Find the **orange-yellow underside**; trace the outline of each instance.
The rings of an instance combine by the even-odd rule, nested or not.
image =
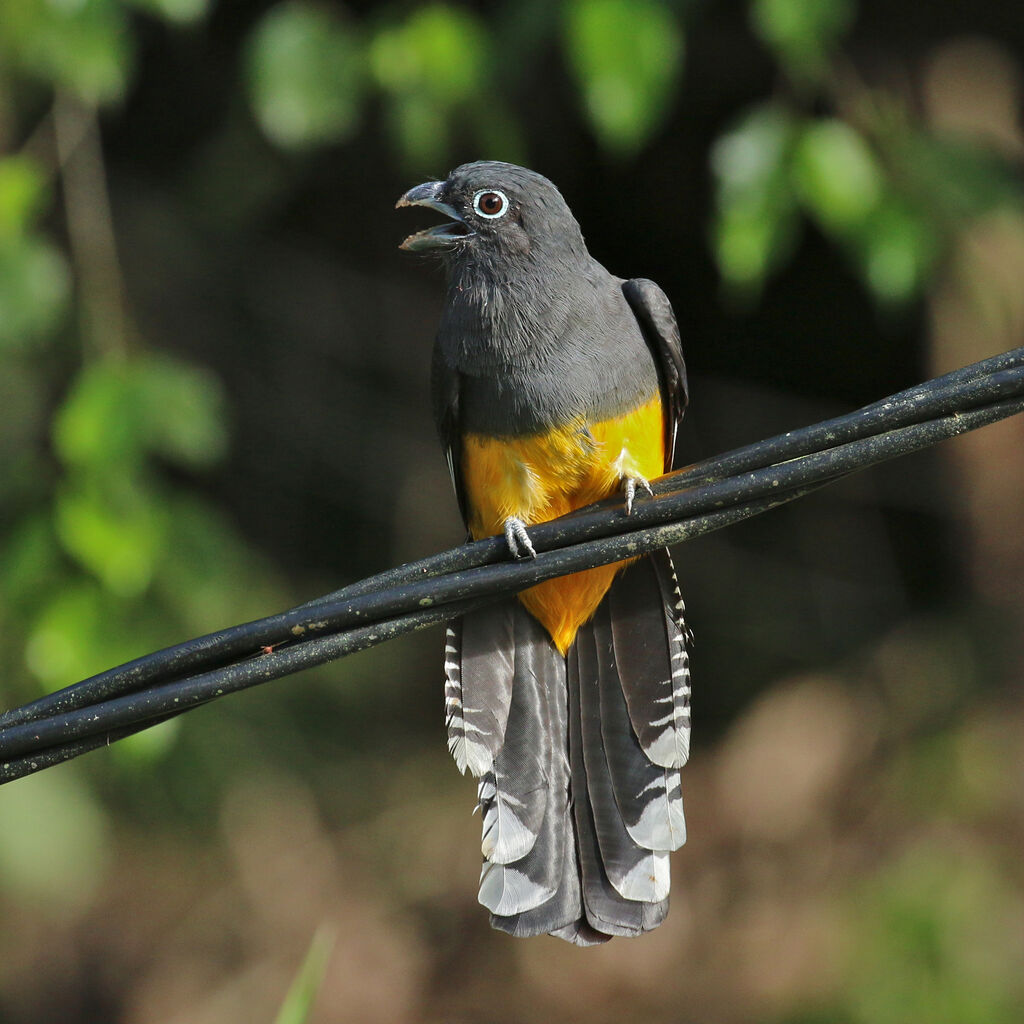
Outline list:
[[[547,434],[521,438],[493,438],[475,434],[464,436],[462,468],[471,534],[475,539],[502,533],[506,518],[513,515],[529,525],[549,520],[621,491],[622,478],[632,475],[651,479],[665,472],[664,421],[660,396],[655,395],[650,401],[623,416],[589,424],[582,417]],[[518,595],[529,611],[545,626],[559,650],[564,654],[573,641],[580,626],[592,616],[617,572],[629,562],[620,562],[540,583]]]

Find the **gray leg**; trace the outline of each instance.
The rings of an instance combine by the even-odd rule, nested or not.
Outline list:
[[[536,558],[536,552],[530,539],[525,525],[520,519],[510,516],[504,521],[504,533],[507,544],[513,557],[517,559]]]
[[[625,500],[627,515],[631,513],[636,492],[638,488],[653,497],[653,491],[648,480],[643,477],[630,475],[624,478],[622,484]]]

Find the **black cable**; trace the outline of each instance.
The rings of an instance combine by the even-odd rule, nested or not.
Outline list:
[[[311,639],[295,646],[245,659],[222,668],[37,721],[3,728],[0,738],[0,785],[105,745],[181,714],[216,698],[334,660],[419,629],[444,621],[503,596],[504,591],[444,604]],[[649,528],[636,534],[636,542],[646,551],[673,544],[743,520],[811,491],[807,489],[702,516],[694,520]],[[594,565],[617,560],[601,550],[602,541],[591,542],[590,554]]]
[[[631,516],[611,500],[529,530],[539,557],[527,562],[509,562],[503,539],[491,538],[381,574],[284,613],[224,630],[151,654],[0,716],[0,782],[8,781],[127,735],[226,693],[295,672],[455,615],[480,603],[557,576],[672,544],[764,511],[849,472],[935,443],[1023,410],[1024,396],[1024,349],[1018,349],[922,384],[851,414],[739,449],[655,481],[656,497],[638,501]],[[254,652],[283,645],[281,649],[254,656]]]
[[[330,629],[312,610],[331,610],[346,600],[385,592],[404,585],[503,561],[508,557],[503,538],[489,538],[381,573],[285,612],[199,637],[142,657],[0,715],[0,729],[107,700],[161,682],[217,668],[259,650]],[[737,449],[658,479],[653,486],[657,495],[747,471],[751,471],[944,414],[968,410],[980,403],[1018,393],[1024,372],[1024,347],[969,365],[848,414]],[[607,510],[620,507],[618,502],[605,502],[550,523],[531,527],[531,538],[538,552],[558,547],[578,536],[597,536],[617,528]]]

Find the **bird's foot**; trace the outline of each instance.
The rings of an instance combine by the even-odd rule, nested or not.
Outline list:
[[[634,474],[630,474],[623,477],[621,486],[624,494],[626,510],[627,515],[631,514],[636,493],[638,489],[645,491],[648,495],[653,497],[654,492],[648,480],[640,475]]]
[[[536,557],[536,552],[527,532],[526,526],[523,521],[511,515],[504,521],[504,533],[507,544],[513,557],[517,559],[526,559]]]

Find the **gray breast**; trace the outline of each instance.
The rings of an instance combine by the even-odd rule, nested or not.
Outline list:
[[[621,291],[621,283],[602,269],[604,281],[586,281],[581,292],[572,297],[568,316],[546,318],[562,329],[541,334],[545,327],[535,324],[536,337],[513,353],[502,342],[499,331],[482,329],[472,358],[460,365],[460,415],[462,430],[494,436],[523,436],[539,433],[583,415],[592,423],[626,412],[649,400],[659,385],[652,355],[638,324]],[[459,362],[458,345],[452,345],[453,362]]]

